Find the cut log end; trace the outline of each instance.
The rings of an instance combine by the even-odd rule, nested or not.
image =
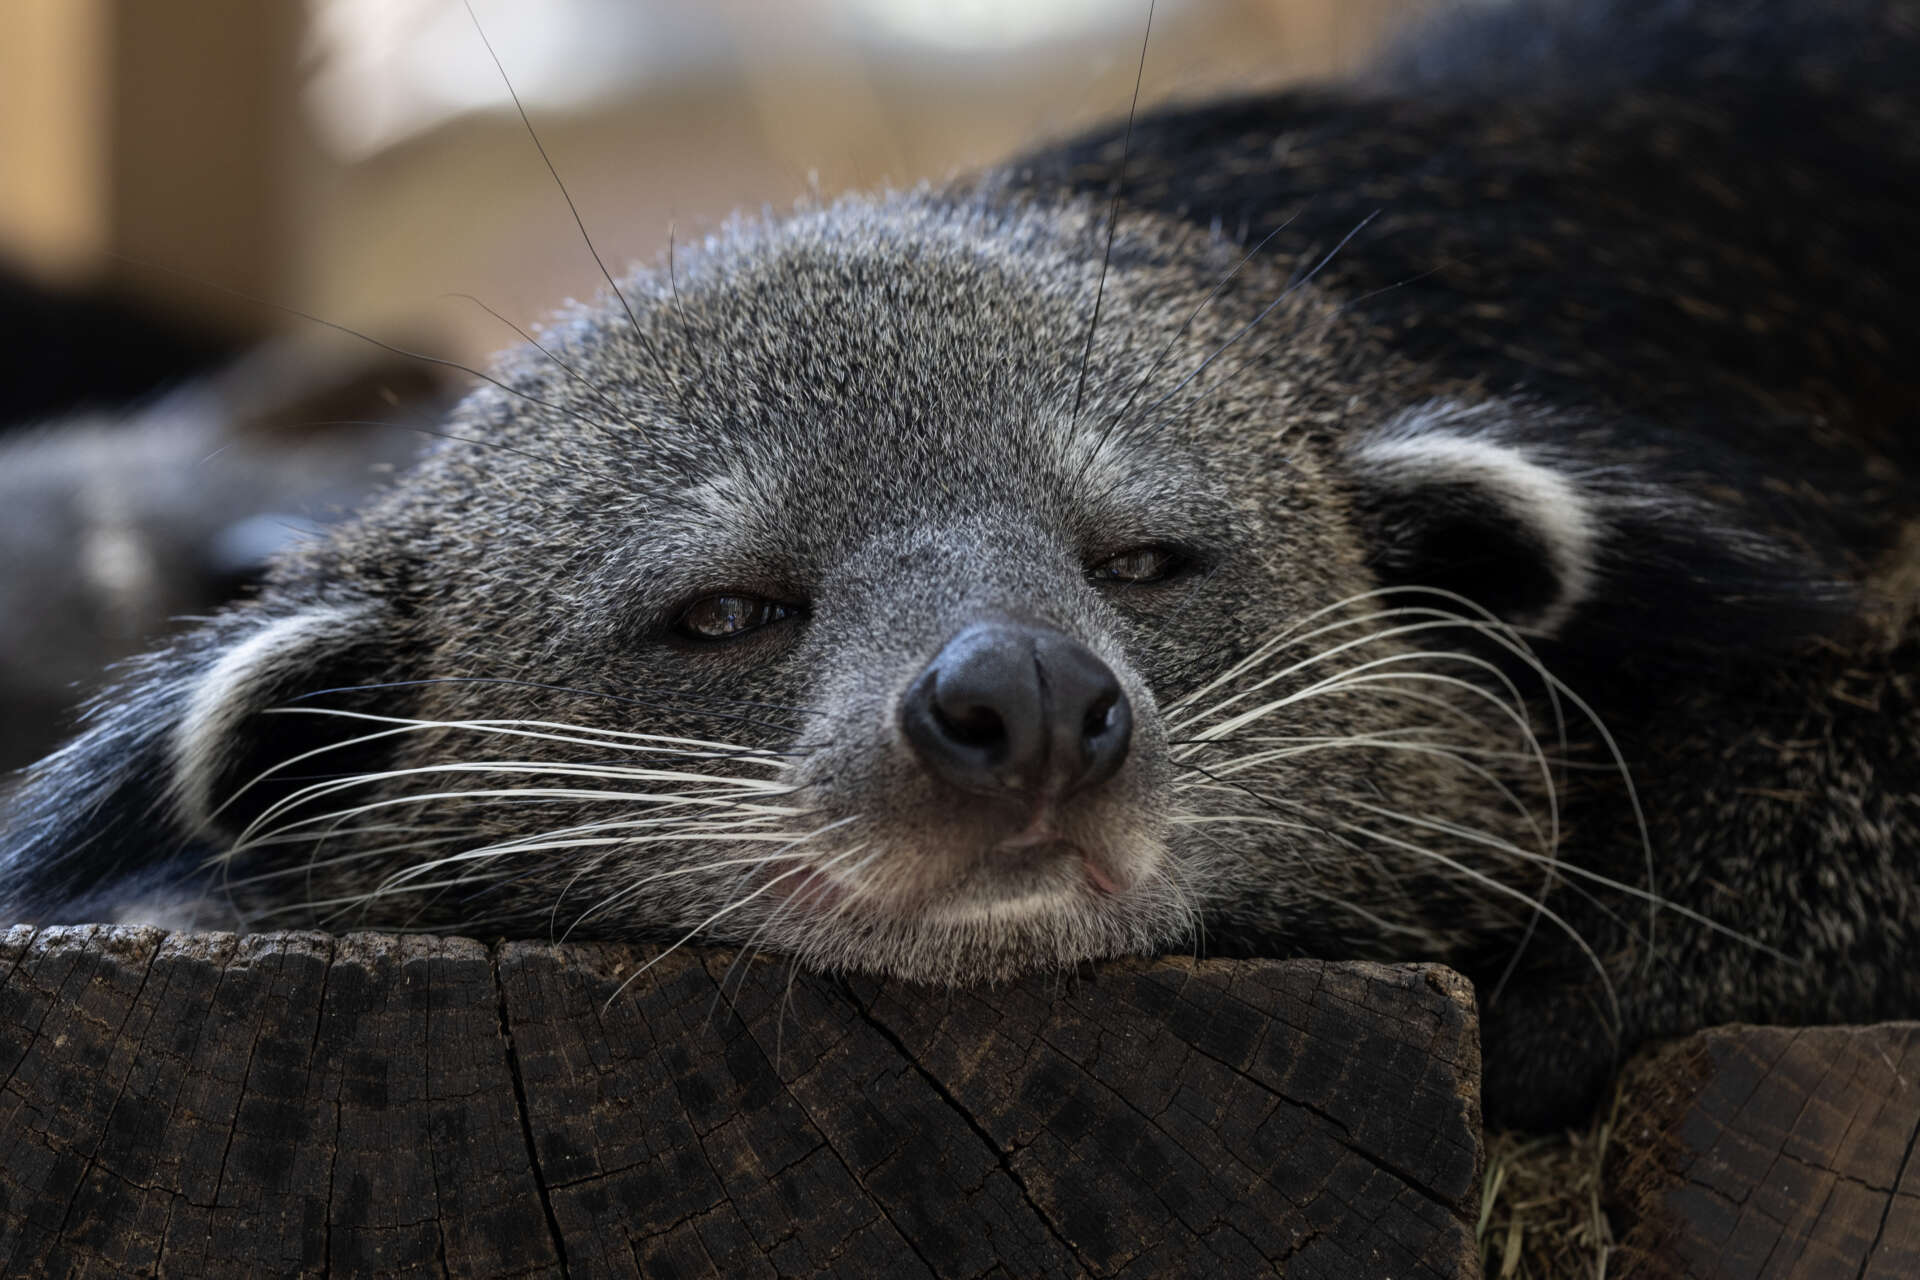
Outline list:
[[[1621,1245],[1614,1275],[1743,1279],[1748,1277],[1837,1276],[1884,1280],[1920,1276],[1920,1162],[1914,1159],[1920,1128],[1920,1023],[1860,1027],[1787,1028],[1728,1026],[1697,1033],[1638,1059],[1624,1074],[1607,1172],[1608,1204]]]
[[[1470,987],[1439,967],[1248,961],[1119,962],[986,991],[935,991],[868,979],[831,979],[721,952],[676,951],[641,972],[653,948],[542,945],[383,935],[170,935],[140,928],[16,929],[0,935],[0,1098],[7,1154],[0,1168],[0,1273],[187,1274],[1098,1275],[1476,1276],[1473,1230],[1480,1166],[1477,1029]]]

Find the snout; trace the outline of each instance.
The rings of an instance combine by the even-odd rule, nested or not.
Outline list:
[[[1092,788],[1112,777],[1125,761],[1132,738],[1132,709],[1116,674],[1084,644],[1050,627],[1029,622],[995,621],[973,624],[952,637],[906,690],[899,711],[901,730],[926,768],[937,778],[965,792],[987,796],[1055,800]]]

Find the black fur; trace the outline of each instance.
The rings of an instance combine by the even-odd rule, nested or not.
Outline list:
[[[1372,93],[1327,88],[1163,109],[1134,122],[1124,203],[1189,220],[1282,259],[1312,262],[1352,235],[1315,276],[1383,346],[1431,370],[1436,382],[1522,395],[1581,413],[1580,454],[1595,464],[1629,460],[1683,492],[1737,494],[1739,524],[1779,534],[1799,554],[1774,565],[1739,564],[1643,521],[1632,532],[1611,605],[1623,616],[1593,622],[1599,642],[1769,650],[1827,629],[1846,608],[1846,570],[1885,554],[1911,505],[1910,470],[1920,459],[1920,262],[1911,237],[1920,194],[1920,51],[1913,5],[1853,0],[1832,4],[1623,0],[1565,5],[1529,0],[1435,23],[1374,72]],[[1017,181],[1040,190],[1110,191],[1125,131],[1117,125],[1016,163]],[[1736,601],[1736,613],[1692,607],[1702,592]]]

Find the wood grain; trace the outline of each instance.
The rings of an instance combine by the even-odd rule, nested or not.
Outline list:
[[[1635,1061],[1623,1078],[1619,1117],[1607,1164],[1608,1206],[1622,1241],[1623,1275],[1666,1277],[1847,1277],[1856,1280],[1894,1280],[1920,1275],[1920,1164],[1913,1159],[1920,1134],[1920,1023],[1862,1027],[1790,1028],[1732,1026],[1703,1031]]]
[[[0,1273],[11,1275],[426,1275],[1447,1276],[1478,1275],[1472,1232],[1480,1164],[1477,1025],[1467,984],[1440,967],[1240,961],[1117,963],[986,992],[936,992],[872,980],[832,980],[715,952],[679,951],[640,974],[653,951],[375,935],[178,936],[144,929],[18,927],[0,936]]]

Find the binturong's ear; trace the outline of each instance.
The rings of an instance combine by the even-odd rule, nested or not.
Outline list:
[[[1765,506],[1771,491],[1734,453],[1692,440],[1682,455],[1670,438],[1639,423],[1584,419],[1516,400],[1439,401],[1418,405],[1350,438],[1345,447],[1355,506],[1371,564],[1385,586],[1435,587],[1470,599],[1528,635],[1602,648],[1633,635],[1636,655],[1657,660],[1659,651],[1769,647],[1832,629],[1856,605],[1853,592],[1837,569],[1839,551],[1824,551],[1821,531],[1799,513]]]
[[[378,769],[391,740],[352,743],[385,727],[337,711],[396,714],[394,646],[387,611],[379,604],[355,601],[234,610],[133,665],[130,677],[93,700],[85,733],[29,770],[0,817],[0,918],[48,923],[134,920],[142,903],[194,900],[208,860],[271,806],[319,778]]]
[[[385,738],[362,744],[355,741],[389,727],[358,716],[394,710],[394,654],[384,609],[373,604],[322,605],[275,618],[224,647],[191,685],[165,740],[171,806],[184,829],[216,841],[237,834],[268,809],[317,778],[361,772],[376,767],[387,753]]]
[[[1356,440],[1349,450],[1371,565],[1386,585],[1431,587],[1465,596],[1521,630],[1550,634],[1564,626],[1593,589],[1602,538],[1601,516],[1594,501],[1563,468],[1500,431],[1501,418],[1487,409],[1436,405],[1406,413]]]

